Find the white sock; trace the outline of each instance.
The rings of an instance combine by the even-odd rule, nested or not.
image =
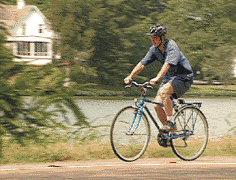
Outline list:
[[[173,116],[167,116],[167,121],[169,121],[173,122]]]

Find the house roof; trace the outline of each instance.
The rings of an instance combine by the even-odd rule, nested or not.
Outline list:
[[[36,6],[30,5],[25,5],[22,9],[18,9],[17,5],[4,5],[0,7],[0,23],[3,22],[6,26],[7,28],[12,29],[26,16],[30,11],[34,10],[38,13],[45,19],[46,25],[49,25],[50,23],[43,14]]]
[[[29,5],[24,6],[22,9],[18,9],[16,5],[4,5],[6,6],[2,6],[0,14],[0,21],[5,23],[8,28],[11,28],[15,26],[20,20],[22,18],[33,8],[35,8],[35,6]]]

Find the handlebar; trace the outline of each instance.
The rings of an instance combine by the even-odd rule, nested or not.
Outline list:
[[[126,85],[125,88],[131,88],[133,84],[134,85],[137,87],[147,88],[150,89],[154,89],[154,87],[148,82],[142,83],[144,84],[139,84],[136,82],[132,80],[130,83],[131,84]]]

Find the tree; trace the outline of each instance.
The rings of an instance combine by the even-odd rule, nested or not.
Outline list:
[[[112,1],[106,0],[89,0],[85,1],[69,0],[45,1],[29,0],[26,2],[36,3],[43,11],[52,23],[53,28],[60,38],[55,45],[55,51],[62,52],[62,62],[68,60],[73,63],[74,60],[82,59],[86,60],[88,67],[96,70],[99,84],[113,84],[122,83],[122,79],[130,72],[134,65],[138,63],[144,56],[148,47],[152,44],[150,40],[145,34],[151,25],[158,22],[167,25],[169,29],[167,37],[175,40],[189,60],[193,68],[194,72],[200,71],[203,78],[204,74],[203,69],[212,65],[207,66],[211,59],[213,59],[215,54],[220,53],[219,49],[235,45],[236,13],[234,0],[185,0],[181,1],[171,0],[170,1],[164,0],[116,0]],[[158,71],[160,66],[148,66],[139,76],[143,81],[153,77]],[[207,73],[208,79],[219,79],[219,75],[213,76]]]
[[[215,53],[211,52],[212,54],[211,58],[206,60],[208,61],[203,66],[205,69],[205,74],[208,80],[216,79],[227,84],[229,83],[230,79],[229,77],[231,77],[233,72],[232,73],[233,58],[236,54],[235,53],[236,46],[227,46],[221,47],[223,46],[216,48]]]
[[[224,46],[229,47],[235,44],[236,40],[236,35],[235,30],[236,26],[235,15],[235,3],[231,0],[224,1],[222,0],[213,1],[209,0],[194,0],[176,1],[172,0],[174,1],[170,1],[164,13],[161,14],[157,17],[161,20],[158,22],[168,25],[169,29],[169,36],[176,40],[180,46],[181,49],[188,58],[193,67],[195,72],[200,70],[204,67],[211,67],[211,65],[209,64],[211,59],[219,57],[222,51],[218,51],[221,49],[225,49]],[[224,75],[228,74],[228,78],[230,77],[230,74],[226,72],[231,72],[231,66],[227,67],[229,68],[224,68]],[[210,75],[208,78],[213,79],[218,77],[219,75],[215,68],[210,71],[215,70],[215,76]],[[221,64],[221,60],[217,58],[216,63]],[[152,13],[152,17],[156,16],[156,13]],[[234,57],[230,56],[229,59]],[[225,77],[222,79],[227,79]]]
[[[140,60],[144,57],[152,43],[150,39],[146,34],[151,26],[157,22],[156,18],[152,18],[150,15],[153,13],[159,14],[163,12],[166,7],[167,3],[166,1],[156,1],[148,0],[150,1],[136,0],[126,1],[122,2],[118,5],[114,5],[116,12],[117,16],[115,17],[115,21],[117,22],[120,33],[123,49],[122,54],[122,58],[128,60],[128,62],[121,62],[125,67],[121,68],[124,77],[129,73]],[[147,66],[136,78],[141,81],[147,81],[155,76],[161,68],[161,64],[155,62],[156,64],[151,66]],[[120,82],[124,78],[120,78]]]
[[[57,68],[52,65],[49,65],[45,67],[34,67],[12,61],[14,57],[12,51],[8,46],[6,41],[7,29],[0,23],[0,103],[0,149],[1,151],[3,137],[7,135],[13,140],[15,140],[22,145],[26,145],[30,142],[45,142],[47,139],[47,133],[41,129],[48,129],[67,128],[63,122],[59,122],[55,119],[61,112],[64,116],[70,108],[78,121],[73,124],[81,127],[79,128],[89,127],[89,123],[86,120],[86,118],[79,108],[75,103],[73,99],[75,94],[73,87],[73,85],[69,88],[63,86],[65,77],[65,74]],[[54,110],[49,110],[51,106],[55,106]],[[17,80],[13,83],[12,79],[17,77]],[[29,96],[31,98],[26,98],[25,96]]]
[[[142,0],[116,1],[100,0],[92,3],[94,9],[91,14],[90,25],[95,31],[95,35],[92,42],[94,47],[93,55],[89,60],[90,66],[96,67],[101,85],[102,84],[108,84],[112,85],[123,84],[123,79],[127,73],[128,74],[135,64],[142,59],[150,44],[150,40],[145,37],[145,33],[150,25],[145,23],[145,18],[154,11],[161,11],[164,7],[165,3],[159,3],[162,1],[146,1]],[[145,78],[140,76],[143,80],[150,76],[152,71],[145,71]],[[146,69],[154,68],[150,66]],[[155,7],[163,7],[159,9]],[[154,72],[158,72],[156,68]]]
[[[84,45],[86,41],[88,42],[85,31],[88,25],[88,19],[89,19],[88,15],[90,12],[89,4],[82,0],[83,1],[69,0],[71,1],[62,0],[54,1],[52,0],[48,2],[48,10],[44,11],[46,15],[49,19],[52,25],[52,28],[55,32],[58,38],[59,39],[53,43],[55,43],[54,52],[60,52],[61,56],[61,62],[68,61],[72,64],[75,59],[80,59],[80,53],[87,50]]]
[[[21,67],[12,62],[13,58],[11,51],[7,48],[6,43],[6,37],[7,31],[4,26],[4,25],[0,23],[0,87],[1,85],[0,94],[0,102],[1,100],[0,108],[1,114],[0,119],[1,117],[0,126],[0,151],[2,147],[2,140],[4,135],[7,131],[7,128],[12,129],[12,128],[17,122],[11,118],[16,116],[16,111],[15,107],[20,105],[20,98],[16,94],[12,94],[13,88],[10,83],[9,85],[8,79],[12,76],[16,75]],[[2,8],[1,4],[0,5],[0,9]],[[0,3],[5,3],[1,1]]]
[[[86,60],[87,64],[91,68],[96,70],[98,82],[100,84],[108,84],[112,85],[122,84],[122,79],[131,69],[144,55],[150,45],[150,40],[145,37],[145,33],[151,24],[144,24],[147,16],[151,13],[157,11],[161,12],[165,7],[165,1],[146,1],[142,0],[122,1],[117,0],[112,2],[107,0],[87,1],[64,0],[52,1],[45,2],[41,8],[52,23],[53,30],[56,32],[59,38],[54,44],[54,52],[60,52],[62,56],[61,62],[69,62],[73,64],[76,58]],[[148,77],[151,76],[151,71],[146,70]],[[150,66],[146,69],[154,68]],[[30,0],[35,3],[37,1]]]
[[[97,71],[99,83],[104,84],[116,84],[117,78],[118,80],[121,74],[120,69],[120,63],[119,61],[122,55],[122,49],[123,49],[120,37],[119,31],[117,31],[118,27],[116,23],[112,20],[116,17],[116,13],[110,4],[106,0],[97,1],[91,4],[93,10],[90,15],[89,29],[93,30],[93,36],[89,39],[91,39],[91,48],[93,49],[92,54],[89,59],[88,62],[91,67],[95,67]]]

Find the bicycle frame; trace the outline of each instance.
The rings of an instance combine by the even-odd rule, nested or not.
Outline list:
[[[157,104],[161,106],[165,106],[163,104],[154,102],[150,100],[145,98],[146,97],[142,97],[142,101],[145,109],[152,121],[155,125],[158,130],[160,129],[160,128],[157,122],[151,113],[147,106],[144,105],[144,102],[150,103]]]
[[[144,108],[153,122],[158,130],[160,129],[160,128],[157,122],[151,113],[147,106],[145,106],[145,102],[159,105],[160,106],[164,107],[164,104],[155,102],[149,99],[146,99],[145,94],[144,92],[142,95],[141,101],[138,107],[141,109],[141,113],[144,113],[143,108]],[[176,105],[176,104],[173,100],[173,107],[177,106]]]
[[[145,96],[142,96],[141,102],[139,103],[138,107],[140,110],[140,114],[139,119],[137,125],[135,129],[137,129],[138,128],[145,109],[149,116],[152,120],[158,130],[160,129],[160,128],[154,117],[152,115],[150,111],[147,106],[143,105],[145,104],[145,102],[157,104],[164,106],[164,105],[160,103],[156,103],[150,100],[145,98]],[[137,111],[136,110],[134,117],[131,127],[130,126],[129,132],[131,131],[134,125],[134,124],[139,112]],[[134,132],[131,132],[131,134],[134,134]]]
[[[160,129],[160,127],[157,122],[156,120],[151,113],[149,109],[145,104],[145,102],[148,103],[157,104],[163,107],[164,105],[161,103],[157,103],[151,100],[147,99],[146,98],[143,94],[141,100],[141,101],[138,106],[139,110],[140,110],[140,114],[139,119],[137,125],[135,129],[137,129],[139,125],[144,112],[144,108],[145,109],[152,121],[158,130]],[[169,139],[174,139],[178,138],[185,137],[192,135],[193,135],[193,132],[191,132],[187,133],[181,134],[169,136],[167,133],[164,137],[164,138]],[[130,132],[134,125],[134,124],[139,112],[137,112],[139,111],[135,112],[135,114],[133,122],[129,130]],[[177,106],[176,105],[176,104],[173,100],[173,107]],[[131,135],[135,133],[133,132],[132,132]]]

